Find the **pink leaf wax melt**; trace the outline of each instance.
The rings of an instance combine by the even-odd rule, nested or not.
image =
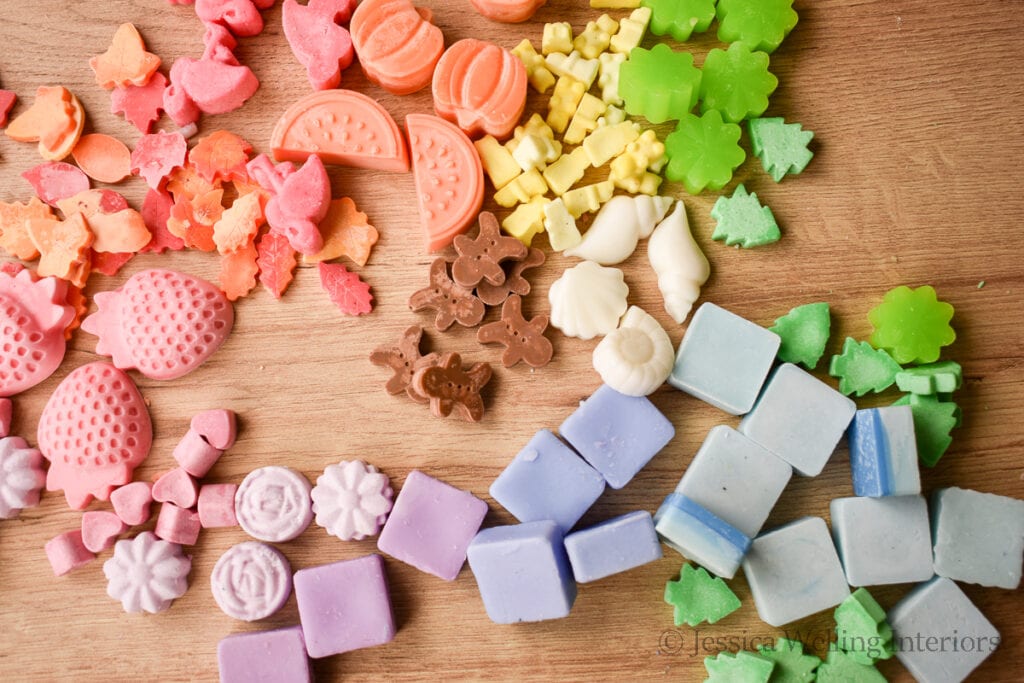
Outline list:
[[[378,549],[427,573],[451,582],[457,577],[466,559],[466,550],[482,523],[488,509],[487,503],[468,492],[458,489],[414,469],[408,476],[378,540]]]
[[[84,509],[94,497],[107,501],[113,489],[131,480],[133,470],[148,456],[152,442],[152,425],[145,401],[133,382],[124,372],[105,362],[94,362],[78,368],[66,377],[47,402],[39,422],[38,433],[39,450],[50,462],[46,485],[48,491],[63,490],[69,506],[75,509]]]

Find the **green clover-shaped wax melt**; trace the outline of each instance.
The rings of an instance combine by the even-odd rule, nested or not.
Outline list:
[[[682,183],[689,193],[696,194],[706,189],[719,190],[731,180],[734,171],[745,159],[745,153],[738,143],[741,133],[739,126],[733,123],[724,122],[718,110],[711,110],[699,117],[693,114],[686,114],[679,122],[675,131],[668,135],[665,141],[666,156],[670,159],[664,173],[670,180]]]
[[[719,0],[716,12],[719,23],[718,34],[719,41],[730,43],[739,42],[744,44],[752,50],[760,50],[769,53],[775,50],[797,23],[798,15],[792,8],[793,0]]]
[[[687,41],[693,33],[702,33],[708,30],[715,17],[715,0],[642,0],[641,5],[651,9],[650,29],[653,34],[660,36],[668,34],[678,41]]]
[[[676,52],[663,43],[658,43],[650,49],[636,48],[631,51],[628,59],[619,68],[619,95],[624,101],[624,109],[632,115],[643,116],[653,123],[683,118],[697,104],[702,72],[693,65],[693,55],[687,52]]]
[[[700,92],[701,112],[715,109],[721,112],[724,120],[737,123],[747,118],[760,116],[768,107],[768,97],[778,86],[778,79],[768,71],[769,57],[765,52],[752,51],[742,43],[733,43],[727,50],[715,49],[710,50],[703,65]]]

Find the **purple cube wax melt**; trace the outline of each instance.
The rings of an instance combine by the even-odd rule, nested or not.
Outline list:
[[[558,526],[549,520],[516,525],[496,527],[481,531],[469,546],[468,555],[470,566],[475,576],[487,614],[496,623],[505,624],[562,618],[568,615],[576,598],[576,586]]]
[[[521,522],[552,520],[566,533],[602,494],[605,488],[605,481],[601,474],[581,459],[575,452],[549,431],[541,429],[517,455],[490,487],[490,495]]]
[[[457,577],[466,558],[467,547],[479,529],[488,510],[487,504],[470,493],[453,487],[414,469],[408,475],[378,540],[378,549],[425,572],[449,581]]]
[[[319,658],[390,642],[396,633],[383,560],[380,555],[373,554],[364,557],[300,570],[294,574],[294,588],[307,651],[310,657]]]
[[[676,434],[671,422],[645,397],[631,397],[617,392],[607,385],[603,385],[561,424],[559,431],[561,436],[597,470],[602,474],[610,487],[617,489],[624,487]]]
[[[304,683],[312,680],[301,626],[296,625],[282,629],[235,634],[222,639],[218,646],[219,683]]]
[[[662,551],[651,514],[646,511],[635,511],[606,521],[591,527],[577,531],[565,537],[564,543],[576,580],[581,583],[595,581],[654,561],[662,557]]]

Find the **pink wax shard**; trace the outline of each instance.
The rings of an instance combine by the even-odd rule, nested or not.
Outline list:
[[[31,185],[39,199],[52,206],[56,207],[59,200],[71,197],[91,188],[88,176],[77,167],[65,162],[48,161],[37,165],[21,174],[23,178]]]
[[[168,85],[168,80],[161,72],[155,72],[148,82],[142,86],[131,85],[125,88],[114,88],[111,92],[111,113],[124,115],[125,119],[132,124],[142,133],[149,133],[153,125],[159,118],[160,112],[164,110],[165,91]]]
[[[298,61],[306,68],[309,82],[316,91],[337,88],[341,80],[341,72],[352,64],[354,51],[349,31],[340,24],[348,20],[356,4],[355,0],[309,0],[308,4],[302,6],[295,0],[284,0],[282,12],[282,23],[287,40]]]
[[[294,588],[307,651],[311,658],[320,658],[390,642],[394,637],[395,627],[383,560],[380,555],[373,554],[360,558],[300,570],[294,574]]]
[[[395,502],[394,506],[378,540],[378,549],[423,571],[452,582],[457,576],[466,559],[467,548],[481,525],[488,509],[487,503],[468,492],[458,489],[414,469],[408,476]]]
[[[208,443],[213,447],[222,451],[228,450],[234,445],[237,434],[237,423],[236,414],[232,411],[224,409],[216,409],[202,412],[194,416],[191,421],[191,429],[197,433]]]
[[[148,482],[139,481],[127,484],[113,490],[110,495],[110,501],[114,509],[115,514],[126,524],[133,526],[144,524],[150,518],[150,506],[152,501],[151,486]]]
[[[44,549],[55,576],[62,576],[73,570],[82,566],[95,559],[95,555],[86,548],[83,543],[81,531],[77,529],[59,535],[47,542]]]
[[[169,83],[163,92],[163,109],[169,115],[176,125],[184,127],[196,122],[201,114],[199,108],[186,91],[183,82],[187,71],[197,60],[186,57],[176,59],[171,68]]]
[[[35,280],[29,270],[22,270],[15,274],[0,271],[0,340],[3,344],[0,354],[0,397],[8,397],[29,389],[48,378],[62,362],[66,349],[64,331],[75,315],[74,307],[66,305],[67,283],[52,277]]]
[[[10,434],[13,413],[13,406],[12,401],[8,398],[0,398],[0,438],[7,438]]]
[[[238,524],[235,512],[235,496],[238,487],[233,484],[207,484],[200,488],[198,499],[198,512],[201,528],[231,527]]]
[[[148,455],[152,442],[152,425],[145,401],[133,382],[124,372],[105,362],[95,362],[76,369],[59,385],[44,408],[38,427],[38,440],[40,451],[50,462],[47,478],[47,491],[63,490],[69,505],[74,509],[84,509],[94,497],[107,501],[113,489],[131,480],[133,471]]]
[[[228,29],[235,35],[241,37],[257,36],[263,29],[264,25],[262,17],[252,0],[195,0],[195,10],[198,17],[206,24],[217,24],[222,25]]]
[[[184,469],[179,467],[167,472],[154,483],[152,490],[153,500],[163,503],[172,503],[181,508],[191,508],[197,503],[198,489],[195,479]]]
[[[221,640],[218,646],[218,662],[220,683],[251,683],[255,681],[287,681],[291,683],[309,683],[312,679],[301,627],[297,625],[276,630],[241,633],[229,636]]]
[[[221,456],[223,451],[212,446],[194,429],[190,429],[175,448],[172,454],[183,470],[196,477],[201,477],[205,476]]]
[[[323,163],[317,155],[310,155],[300,169],[294,170],[290,163],[273,164],[265,154],[260,154],[248,163],[247,170],[260,185],[272,195],[266,206],[265,215],[272,231],[285,236],[293,248],[303,254],[314,254],[322,250],[323,242],[318,225],[325,217],[331,201],[330,183]]]
[[[162,503],[154,532],[162,540],[181,545],[195,545],[201,528],[198,514],[191,510],[181,508],[171,503]]]
[[[151,242],[141,249],[142,253],[149,252],[162,253],[166,250],[176,251],[184,249],[184,241],[170,232],[167,228],[167,224],[174,201],[172,196],[167,191],[150,189],[144,198],[140,213],[147,228],[152,236]]]
[[[110,356],[115,366],[125,369],[135,368],[151,379],[167,380],[181,377],[193,371],[218,349],[232,329],[234,318],[233,307],[217,287],[201,279],[167,270],[148,270],[136,274],[118,291],[96,293],[95,300],[99,310],[83,321],[82,328],[85,332],[98,336],[97,353]]]
[[[112,546],[119,535],[129,528],[119,516],[112,512],[106,511],[87,511],[82,515],[81,536],[84,547],[92,553],[98,553]]]
[[[8,115],[17,100],[17,95],[13,91],[5,90],[0,90],[0,128],[6,127],[8,120]]]
[[[144,178],[151,189],[160,189],[164,180],[173,169],[184,165],[187,152],[187,142],[179,132],[169,133],[162,131],[156,133],[144,135],[140,138],[131,154],[131,170]]]

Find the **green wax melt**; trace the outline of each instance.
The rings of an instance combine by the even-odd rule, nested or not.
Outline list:
[[[955,310],[950,304],[938,300],[935,290],[926,285],[915,289],[904,286],[895,287],[886,293],[881,303],[869,312],[868,317],[875,330],[869,339],[873,346],[887,350],[897,362],[902,364],[917,363],[931,363],[938,360],[941,348],[953,343],[957,335],[949,324]]]
[[[765,245],[779,240],[781,235],[777,224],[769,207],[761,205],[755,193],[748,193],[743,184],[739,184],[731,197],[719,197],[711,211],[711,216],[717,221],[712,236],[712,240],[724,240],[727,245],[738,244],[745,248]]]
[[[807,148],[814,136],[812,131],[804,131],[799,123],[786,124],[781,117],[751,119],[747,125],[753,153],[761,160],[763,167],[777,183],[787,174],[795,175],[801,173],[813,157],[813,153]]]
[[[635,48],[630,52],[629,57],[619,68],[619,95],[624,101],[624,108],[630,114],[644,117],[653,123],[684,118],[698,102],[702,72],[693,65],[693,55],[687,52],[676,52],[663,43],[658,43],[649,50],[642,48]]]
[[[819,658],[810,654],[804,654],[802,641],[782,638],[775,642],[774,648],[758,644],[758,651],[760,656],[773,662],[774,666],[771,677],[770,683],[810,683],[815,680],[815,671],[822,662]]]
[[[951,430],[960,425],[960,410],[956,403],[928,395],[909,394],[894,402],[893,405],[910,405],[913,416],[915,435],[919,459],[928,467],[935,466],[952,442]]]
[[[824,352],[830,333],[830,315],[828,303],[820,302],[795,307],[787,314],[775,320],[774,326],[769,329],[781,338],[781,343],[777,356],[783,362],[803,364],[807,369],[814,369]]]
[[[687,41],[693,33],[701,33],[707,31],[715,17],[715,0],[642,0],[641,5],[652,10],[649,28],[652,33],[659,36],[670,35],[677,41]]]
[[[819,666],[815,680],[819,683],[885,683],[887,679],[872,665],[867,665],[857,662],[848,654],[833,648],[829,653],[825,662]]]
[[[872,665],[878,660],[891,658],[894,653],[892,638],[893,632],[886,620],[886,613],[865,588],[860,588],[839,604],[834,613],[837,637],[836,645],[854,661],[861,664]]]
[[[958,390],[962,384],[962,367],[954,361],[944,361],[905,369],[896,375],[896,383],[899,389],[906,392],[925,395],[948,394]]]
[[[696,569],[690,564],[684,564],[679,580],[667,582],[664,595],[665,602],[674,606],[674,620],[676,627],[685,624],[694,627],[703,622],[714,623],[735,611],[741,606],[741,602],[721,578],[713,577],[702,567]]]
[[[753,50],[762,50],[769,53],[775,50],[797,23],[798,15],[792,8],[793,0],[718,0],[716,14],[719,22],[718,37],[720,41],[729,43],[740,42]]]
[[[877,393],[883,391],[895,383],[897,374],[902,370],[901,366],[893,360],[891,356],[882,349],[876,349],[866,342],[858,342],[847,336],[841,354],[833,356],[829,368],[829,374],[840,379],[839,390],[846,395],[855,394],[859,397],[869,392]]]
[[[759,116],[768,108],[768,96],[777,88],[778,79],[768,71],[769,59],[767,54],[759,51],[753,52],[742,43],[733,43],[727,50],[711,49],[703,63],[700,89],[701,111],[718,110],[726,121],[737,123],[747,118]]]
[[[750,652],[741,651],[734,655],[724,651],[713,657],[705,657],[704,664],[709,676],[704,683],[769,683],[774,667],[774,663]]]

